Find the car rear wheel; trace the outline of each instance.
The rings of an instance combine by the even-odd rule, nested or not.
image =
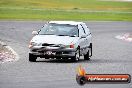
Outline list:
[[[90,43],[90,52],[91,50],[90,58],[92,55],[92,43]]]
[[[36,62],[37,56],[34,55],[29,53],[29,61],[32,62]]]
[[[84,60],[90,60],[89,53],[89,49],[86,55],[84,55]]]
[[[81,50],[77,49],[74,57],[70,59],[73,59],[71,60],[75,62],[79,61],[80,57],[80,51]]]

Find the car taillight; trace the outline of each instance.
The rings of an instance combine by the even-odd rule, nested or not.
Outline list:
[[[71,43],[70,48],[74,48],[74,44],[72,44]]]

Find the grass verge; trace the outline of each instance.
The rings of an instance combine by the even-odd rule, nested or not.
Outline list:
[[[81,20],[88,21],[86,20],[99,21],[132,21],[132,2],[116,2],[108,1],[110,2],[95,0],[73,0],[25,0],[27,1],[21,0],[1,0],[0,3],[0,20]]]
[[[109,20],[110,21],[132,21],[132,13],[128,13],[116,12],[104,12],[106,11],[102,12],[91,12],[75,11],[71,11],[55,10],[38,10],[22,9],[10,9],[0,8],[0,13],[1,11],[0,18],[0,19],[5,20],[5,19],[10,20],[16,19],[17,20],[83,20],[88,21],[86,20],[99,21],[103,21],[101,20],[105,21]]]

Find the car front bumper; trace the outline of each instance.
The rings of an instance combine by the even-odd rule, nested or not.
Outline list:
[[[70,58],[75,56],[76,50],[77,49],[69,48],[50,48],[52,47],[48,48],[44,48],[40,47],[42,48],[31,48],[29,53],[37,56],[38,57],[51,58],[66,58],[64,57]]]

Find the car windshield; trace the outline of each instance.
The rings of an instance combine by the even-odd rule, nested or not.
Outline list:
[[[77,37],[78,35],[78,30],[77,26],[73,25],[63,24],[59,24],[49,23],[51,24],[47,24],[40,30],[39,34],[42,35],[53,35],[62,36],[66,36]]]

